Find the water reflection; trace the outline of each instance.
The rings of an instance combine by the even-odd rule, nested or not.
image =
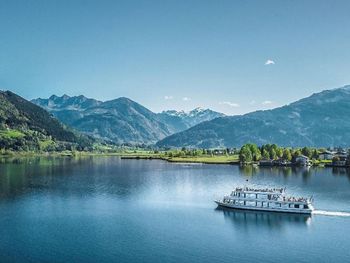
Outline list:
[[[247,165],[248,166],[239,166],[239,169],[240,173],[248,177],[258,175],[262,175],[266,174],[287,177],[293,175],[300,175],[305,179],[307,180],[318,168],[302,167],[263,167]]]
[[[273,212],[255,211],[244,210],[236,209],[231,209],[220,207],[218,207],[214,210],[223,214],[225,219],[228,220],[238,227],[254,227],[258,226],[260,228],[267,227],[271,228],[280,229],[288,225],[293,225],[303,227],[307,227],[311,222],[311,215],[301,214],[294,214]]]
[[[78,196],[85,195],[108,194],[126,197],[144,185],[145,178],[139,171],[147,170],[147,167],[152,164],[138,161],[124,162],[117,157],[100,157],[87,156],[83,157],[45,157],[23,158],[0,158],[0,199],[7,199],[29,194],[43,193],[48,194],[73,195]]]
[[[350,181],[350,168],[337,167],[333,167],[332,170],[333,175],[337,175],[346,176],[349,178]]]

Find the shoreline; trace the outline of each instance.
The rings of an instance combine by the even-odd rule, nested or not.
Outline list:
[[[179,157],[173,158],[157,156],[133,156],[121,155],[120,158],[122,159],[126,159],[145,160],[161,160],[166,161],[172,163],[193,163],[212,164],[219,164],[234,165],[238,165],[240,164],[239,160],[235,161],[223,161],[197,160],[199,159],[187,157],[183,158]]]
[[[51,153],[43,152],[45,153],[22,152],[15,152],[11,154],[6,154],[0,155],[0,158],[14,158],[49,157],[84,157],[95,156],[99,157],[116,156],[121,158],[119,159],[150,160],[160,160],[165,161],[170,163],[199,164],[205,164],[228,165],[236,165],[249,166],[270,168],[275,167],[281,168],[292,167],[303,167],[305,166],[291,165],[259,165],[259,163],[247,163],[242,165],[239,160],[231,156],[214,156],[216,157],[209,156],[187,157],[172,157],[162,156],[158,154],[143,154],[137,155],[131,153],[127,154],[120,152],[103,153],[91,152],[59,152]],[[330,163],[318,163],[318,162],[313,165],[304,167],[337,168],[350,169],[350,166],[344,166],[334,165]]]

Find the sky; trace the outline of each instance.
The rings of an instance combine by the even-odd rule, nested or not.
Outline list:
[[[46,0],[0,0],[0,89],[12,91],[27,99],[46,98],[53,94],[83,95],[100,100],[110,100],[119,97],[127,97],[138,102],[156,112],[168,109],[189,110],[198,107],[209,108],[232,115],[281,106],[323,90],[340,87],[350,83],[350,1],[322,0],[293,1],[213,0],[110,1]]]

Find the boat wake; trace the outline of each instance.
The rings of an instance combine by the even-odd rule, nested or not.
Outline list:
[[[329,211],[320,210],[316,210],[311,213],[317,215],[332,216],[349,217],[350,217],[350,213],[349,212],[345,212]]]

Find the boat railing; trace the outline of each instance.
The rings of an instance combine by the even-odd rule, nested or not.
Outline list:
[[[285,192],[285,188],[258,188],[240,187],[236,187],[235,191],[238,192],[253,192],[260,193],[258,192],[265,193],[283,193]]]
[[[312,202],[312,197],[308,198],[302,197],[284,196],[283,199],[283,201],[292,202],[304,202],[302,203]]]

